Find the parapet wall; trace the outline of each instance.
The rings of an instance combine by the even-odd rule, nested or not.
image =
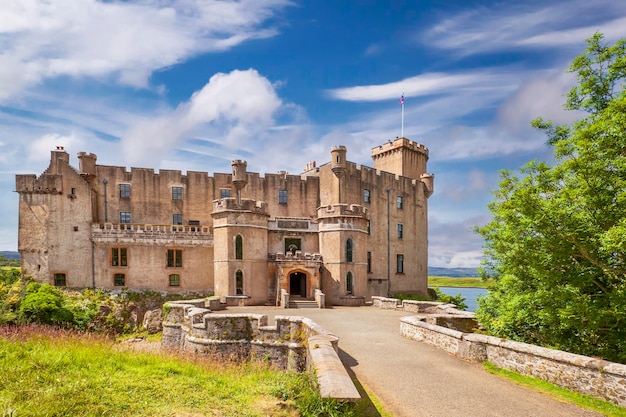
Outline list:
[[[425,317],[412,316],[401,318],[400,332],[404,337],[426,343],[440,348],[460,358],[474,362],[488,361],[498,367],[544,380],[574,391],[616,403],[626,407],[626,365],[606,361],[566,352],[479,334],[462,332],[438,325],[425,322]]]
[[[358,401],[361,397],[338,357],[338,338],[311,320],[300,316],[275,316],[275,326],[267,325],[267,316],[259,314],[212,314],[207,299],[165,303],[166,316],[163,325],[162,347],[192,353],[204,354],[222,361],[240,361],[257,360],[266,362],[280,369],[299,372],[306,371],[315,373],[319,384],[322,397],[350,401]]]

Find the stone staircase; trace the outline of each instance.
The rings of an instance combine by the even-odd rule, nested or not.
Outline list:
[[[316,301],[298,297],[291,296],[289,300],[289,307],[287,308],[294,309],[317,308],[319,308],[319,306],[316,302]]]

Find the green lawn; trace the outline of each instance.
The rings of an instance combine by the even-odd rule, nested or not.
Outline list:
[[[68,332],[47,330],[42,326],[29,331],[0,326],[0,415],[9,416],[204,416],[294,416],[317,415],[319,409],[335,411],[327,415],[350,415],[349,410],[337,403],[322,400],[308,375],[282,372],[260,364],[229,365],[217,364],[201,358],[179,357],[163,354],[133,352],[120,348],[120,345],[97,336],[77,336]]]
[[[480,278],[476,277],[461,277],[457,278],[455,277],[433,276],[428,276],[428,286],[431,287],[468,287],[487,288],[495,282],[491,279],[484,281]]]

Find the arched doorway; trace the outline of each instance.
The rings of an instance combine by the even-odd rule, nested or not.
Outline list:
[[[306,274],[302,272],[294,272],[290,274],[290,281],[289,294],[291,295],[300,296],[306,298],[307,291],[306,284]]]

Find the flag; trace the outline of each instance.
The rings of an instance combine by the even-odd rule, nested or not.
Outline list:
[[[402,106],[404,103],[404,96],[402,95],[399,101]]]

